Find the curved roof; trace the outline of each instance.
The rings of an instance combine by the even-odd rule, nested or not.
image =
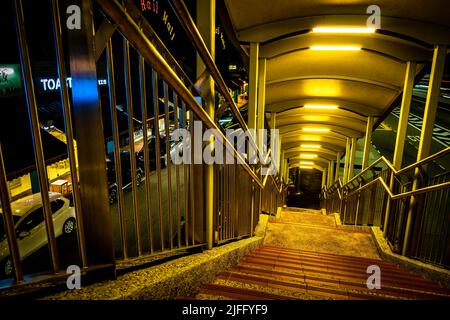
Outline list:
[[[323,27],[366,27],[368,16],[367,9],[374,1],[354,0],[350,1],[320,0],[293,1],[289,0],[266,1],[254,0],[224,0],[237,37],[244,49],[251,43],[259,43],[259,58],[266,58],[265,112],[276,113],[276,126],[280,131],[282,148],[292,165],[299,163],[299,155],[305,151],[301,148],[302,143],[314,142],[322,146],[317,151],[317,166],[326,168],[325,162],[336,158],[336,153],[345,151],[347,137],[359,138],[365,135],[367,116],[380,117],[402,93],[407,61],[418,61],[416,73],[432,58],[434,45],[450,45],[450,7],[445,0],[401,0],[397,1],[381,0],[376,3],[381,11],[381,27],[372,33],[316,33],[312,28]],[[360,48],[356,51],[312,50],[314,46],[352,46]],[[308,105],[337,105],[339,109],[309,109],[304,107]],[[321,128],[323,132],[311,132],[308,128]]]

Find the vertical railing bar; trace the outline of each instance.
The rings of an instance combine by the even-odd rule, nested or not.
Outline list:
[[[222,175],[223,178],[221,184],[222,184],[224,188],[224,200],[223,209],[221,213],[221,236],[223,240],[225,237],[225,218],[229,213],[229,179],[228,181],[229,173],[229,167],[228,165],[224,165],[224,169]]]
[[[30,125],[32,131],[32,135],[35,158],[43,209],[50,255],[50,260],[53,274],[59,272],[59,265],[57,248],[54,229],[52,213],[50,205],[48,182],[40,130],[38,114],[33,82],[30,59],[28,50],[25,30],[23,9],[21,0],[15,0],[15,20],[19,43],[19,52],[20,56],[22,73],[24,80],[24,88],[28,109]]]
[[[120,141],[116,104],[117,104],[116,96],[114,64],[112,44],[112,40],[110,39],[107,45],[107,62],[108,82],[110,101],[110,112],[112,127],[112,133],[114,145],[114,162],[116,179],[117,189],[117,199],[120,224],[121,247],[124,255],[124,259],[128,259],[128,255],[127,236],[125,214],[123,189],[122,172],[120,150]]]
[[[144,146],[143,144],[144,160],[145,188],[146,194],[147,218],[147,230],[149,241],[150,248],[150,252],[152,255],[154,251],[153,238],[153,232],[152,209],[151,191],[150,185],[151,181],[150,174],[150,167],[148,135],[148,120],[147,95],[146,89],[145,66],[145,61],[143,57],[139,55],[140,66],[139,71],[139,79],[140,87],[141,103],[142,121]]]
[[[15,225],[12,215],[12,212],[7,180],[3,157],[2,149],[0,143],[0,191],[1,209],[2,207],[4,229],[6,232],[6,237],[7,241],[12,264],[14,271],[16,282],[19,283],[23,281],[23,273],[22,266],[19,249],[16,236]]]
[[[190,174],[190,187],[191,209],[191,223],[192,241],[192,245],[195,245],[195,205],[194,200],[195,198],[194,187],[194,145],[195,144],[191,143],[191,157]],[[191,142],[194,136],[194,114],[191,110],[190,115],[190,124]]]
[[[439,190],[439,200],[437,203],[438,203],[438,210],[436,210],[438,216],[436,220],[438,220],[438,226],[441,226],[438,228],[442,229],[442,227],[445,223],[445,214],[440,214],[442,209],[443,202],[442,201],[445,190]],[[437,250],[436,257],[432,260],[436,263],[438,259],[437,254],[438,256],[440,251],[441,245],[440,237],[441,238],[440,236],[439,238],[435,240],[437,246]],[[441,181],[444,179],[440,179]],[[441,234],[440,231],[439,234]],[[442,219],[441,217],[442,215]]]
[[[177,199],[176,203],[177,219],[178,219],[177,224],[177,234],[178,248],[182,247],[181,246],[181,217],[180,194],[180,179],[179,164],[175,164],[176,182],[176,199]],[[174,114],[175,130],[178,131],[180,126],[179,125],[179,115],[178,117],[179,109],[179,103],[177,94],[174,91]],[[175,151],[178,151],[177,146],[179,147],[179,140],[174,142],[176,147]],[[172,160],[170,158],[170,153],[168,157],[168,161]]]
[[[183,168],[184,172],[183,177],[184,183],[183,187],[184,191],[184,208],[185,224],[184,228],[185,238],[185,245],[189,247],[189,207],[188,203],[189,199],[188,194],[189,194],[188,175],[188,168],[189,164],[185,163],[187,156],[185,157],[187,153],[187,141],[183,141]],[[183,129],[187,129],[187,116],[186,105],[182,100],[182,125]],[[192,137],[189,142],[191,145],[189,152],[192,148]]]
[[[161,164],[161,154],[160,143],[159,120],[159,102],[158,81],[158,77],[157,73],[153,68],[152,73],[152,77],[154,97],[154,122],[156,145],[156,162],[157,166],[156,168],[158,184],[158,204],[160,223],[160,233],[161,245],[161,249],[163,252],[165,248],[164,241],[164,223],[162,203],[162,199]]]
[[[431,225],[431,230],[429,231],[435,232],[439,225],[443,225],[440,222],[439,216],[436,217],[436,214],[439,214],[441,207],[442,203],[440,202],[442,199],[442,191],[437,191],[431,192],[435,194],[435,200],[438,198],[441,199],[438,201],[434,201],[430,203],[435,204],[435,209],[438,209],[436,210],[430,210],[432,215],[431,219],[430,220],[435,223]],[[433,252],[434,247],[435,249],[436,239],[432,239],[431,243],[429,259],[434,262],[433,256],[432,258]],[[423,207],[424,213],[424,218],[426,217],[425,216],[428,212],[427,207]]]
[[[76,157],[74,143],[72,117],[68,89],[66,81],[67,77],[65,66],[65,61],[63,52],[62,35],[58,0],[52,0],[52,9],[53,29],[55,42],[56,58],[58,75],[60,80],[60,90],[66,136],[67,148],[69,159],[69,163],[72,185],[72,194],[76,213],[77,233],[81,260],[83,268],[87,268],[87,261],[83,219],[80,200],[80,191],[78,187],[78,177],[76,161]]]
[[[128,40],[124,38],[123,40],[124,50],[124,64],[125,86],[126,102],[127,106],[128,120],[129,140],[130,154],[132,189],[133,202],[134,218],[134,225],[137,242],[138,252],[138,256],[142,256],[142,243],[140,231],[141,231],[140,217],[137,191],[138,193],[136,178],[137,174],[136,161],[135,147],[134,142],[134,126],[132,93],[131,80],[130,59],[130,55],[129,44]]]
[[[165,122],[166,144],[166,151],[167,175],[168,197],[168,204],[169,226],[169,241],[170,249],[173,250],[173,223],[172,200],[172,185],[170,150],[170,121],[169,114],[170,110],[169,101],[169,88],[168,83],[164,80],[163,92],[164,96],[165,114]]]

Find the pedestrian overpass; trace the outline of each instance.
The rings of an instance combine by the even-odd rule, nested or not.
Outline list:
[[[11,203],[7,176],[8,162],[0,155],[0,188],[5,252],[0,263],[3,272],[0,293],[18,294],[38,282],[48,283],[67,278],[67,265],[78,265],[84,278],[113,279],[129,269],[142,268],[151,261],[204,250],[213,252],[229,245],[251,241],[261,223],[298,223],[303,217],[287,218],[284,207],[293,176],[301,180],[313,173],[321,173],[321,185],[316,195],[325,216],[338,220],[344,230],[371,230],[373,239],[385,244],[380,255],[392,281],[389,297],[403,296],[397,289],[396,277],[403,279],[407,298],[448,297],[447,291],[429,280],[449,284],[450,250],[449,147],[434,144],[433,133],[443,97],[443,76],[449,74],[450,10],[444,1],[379,1],[376,6],[366,1],[338,4],[333,1],[266,1],[197,0],[195,11],[181,0],[168,1],[176,16],[170,16],[153,1],[74,0],[70,8],[55,0],[46,4],[48,20],[42,22],[52,38],[52,50],[59,79],[71,78],[70,89],[65,81],[60,81],[59,96],[71,173],[72,193],[77,226],[75,235],[63,243],[56,238],[41,136],[38,107],[42,93],[37,92],[30,31],[38,21],[30,15],[30,5],[19,0],[1,4],[11,16],[3,22],[16,31],[23,89],[22,103],[30,117],[26,121],[32,133],[36,170],[41,196],[41,223],[46,235],[46,258],[40,271],[26,266],[21,235],[16,233],[15,204]],[[215,61],[216,39],[216,13],[220,17],[231,43],[235,45],[248,69],[248,112],[245,120]],[[173,32],[174,18],[183,29],[197,60],[194,80],[182,61],[173,56],[145,16],[148,10],[161,15],[171,38],[182,35]],[[362,267],[372,261],[317,252],[294,251],[286,242],[281,252],[292,259],[284,267],[306,258],[318,269],[335,264],[345,269],[345,280],[352,281],[350,264]],[[421,124],[413,161],[404,157],[411,124],[408,120],[415,86],[426,76],[428,80]],[[214,296],[221,290],[233,298],[279,298],[284,295],[263,294],[199,283],[204,293]],[[230,139],[218,116],[230,112],[239,132],[249,132],[246,153],[240,152],[237,139]],[[193,160],[206,153],[216,155],[221,150],[233,163],[173,162],[173,153]],[[274,244],[260,249],[246,259],[255,264],[281,257]],[[175,130],[184,129],[194,141],[197,123],[201,124],[200,144],[184,144],[177,139],[168,143]],[[112,173],[106,163],[105,126],[111,129],[114,169]],[[426,281],[398,270],[395,264],[431,275]],[[129,165],[122,162],[124,129],[128,135]],[[117,105],[124,105],[129,123],[118,123]],[[143,131],[143,151],[134,149],[135,131]],[[227,277],[255,284],[254,276],[235,275],[230,271]],[[391,154],[386,156],[377,146],[377,134],[381,145],[389,139]],[[387,123],[393,129],[387,134],[376,132]],[[109,203],[111,188],[117,193],[117,203]],[[267,129],[272,129],[270,140],[259,139]],[[347,298],[369,298],[368,294],[347,294]],[[328,291],[325,296],[340,299],[341,293]],[[244,262],[231,271],[250,270]],[[99,86],[101,70],[106,70],[106,80]],[[407,287],[407,281],[417,281],[422,287]],[[425,296],[410,293],[427,287]],[[3,148],[8,137],[1,137]],[[307,228],[297,232],[308,234]],[[321,281],[316,274],[313,281]]]

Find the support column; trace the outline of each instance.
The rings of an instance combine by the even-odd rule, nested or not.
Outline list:
[[[328,175],[330,176],[330,180],[328,185],[329,187],[333,184],[334,180],[334,167],[333,165],[334,161],[330,161],[329,164],[329,171]]]
[[[258,80],[258,87],[257,110],[257,124],[258,138],[259,136],[258,143],[258,147],[262,153],[263,149],[263,132],[265,125],[265,94],[266,72],[266,58],[261,58],[263,59],[259,59]],[[276,115],[272,112],[272,116]]]
[[[348,172],[348,176],[347,181],[351,180],[351,179],[353,176],[355,159],[357,143],[357,139],[355,138],[351,138],[351,142],[352,142],[350,158]]]
[[[373,118],[374,117],[370,116],[367,119],[366,134],[365,136],[364,149],[362,161],[362,167],[361,171],[368,167],[369,155],[370,155],[372,136],[373,122]]]
[[[394,168],[398,170],[402,167],[402,162],[407,130],[409,113],[411,104],[412,92],[414,84],[414,80],[416,72],[416,62],[407,62],[407,65],[404,83],[401,107],[399,121],[397,129],[396,140],[393,159],[393,164]],[[389,220],[391,204],[390,198],[388,198],[387,202],[384,222],[383,227],[383,234],[385,237],[388,229],[387,225]],[[394,187],[394,180],[391,174],[390,181],[390,189],[392,190]]]
[[[326,172],[325,168],[322,172],[322,184],[321,188],[323,189],[325,187],[326,183],[327,170]]]
[[[215,0],[197,0],[197,26],[202,37],[213,59],[215,58],[215,15],[216,11]],[[205,188],[205,206],[206,242],[208,250],[213,248],[213,230],[214,202],[214,164],[204,166],[205,174],[204,178]],[[209,76],[205,82],[206,101],[206,111],[211,118],[214,119],[215,105],[215,99],[214,82],[211,76]],[[200,77],[206,68],[200,57],[197,57],[197,77]],[[212,151],[214,147],[214,138],[212,135],[209,142]]]
[[[417,157],[417,161],[420,161],[429,156],[430,152],[433,129],[436,115],[440,90],[443,74],[447,48],[446,46],[435,46],[434,50],[433,59],[425,107],[425,110],[423,122],[421,130],[421,135]],[[412,223],[416,210],[417,205],[415,197],[412,195],[410,203],[405,231],[405,234],[402,251],[402,255],[406,255],[411,235]],[[418,190],[421,178],[418,167],[415,172],[415,178],[413,184],[412,190]],[[426,171],[426,167],[421,168]]]
[[[344,185],[347,181],[348,175],[348,171],[350,156],[351,151],[350,138],[347,137],[346,144],[345,160],[344,165],[344,170],[343,183]]]
[[[249,87],[248,91],[249,96],[248,109],[248,128],[256,131],[257,127],[257,115],[258,87],[259,61],[259,43],[250,43],[250,53],[249,76]],[[249,159],[252,159],[256,156],[254,148],[249,148]],[[253,137],[255,140],[256,136]]]
[[[342,154],[339,152],[337,152],[336,167],[335,177],[335,181],[337,181],[339,179],[340,171],[340,163]]]

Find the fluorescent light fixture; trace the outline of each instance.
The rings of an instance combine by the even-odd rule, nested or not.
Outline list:
[[[376,29],[375,28],[359,27],[316,27],[311,30],[315,33],[358,33],[356,34],[363,33],[374,33]]]
[[[314,165],[314,162],[310,161],[302,161],[301,160],[300,165]]]
[[[305,154],[304,153],[300,154],[300,157],[303,158],[316,158],[319,156],[316,154]]]
[[[301,148],[312,148],[317,149],[322,147],[320,145],[310,144],[301,144]]]
[[[301,169],[313,169],[313,167],[311,166],[300,166]]]
[[[309,132],[328,132],[331,130],[327,128],[326,128],[306,127],[302,129],[302,131]]]
[[[361,50],[361,47],[355,46],[339,46],[323,45],[319,45],[317,46],[311,46],[310,48],[311,50],[320,51],[357,51]]]
[[[309,104],[305,104],[304,107],[306,109],[327,109],[329,110],[334,109],[338,109],[338,106],[336,105],[319,105]]]

